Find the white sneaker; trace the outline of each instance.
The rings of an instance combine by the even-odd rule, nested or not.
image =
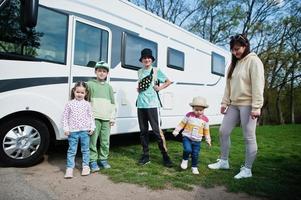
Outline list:
[[[252,174],[251,169],[247,168],[243,166],[240,168],[240,172],[236,175],[233,177],[236,179],[247,178],[252,177]]]
[[[68,179],[73,178],[73,169],[72,168],[68,168],[67,167],[66,172],[64,176],[65,179]]]
[[[88,166],[83,166],[81,175],[84,176],[86,176],[90,174],[90,167]]]
[[[182,169],[187,169],[188,165],[188,160],[182,160],[182,161],[181,165],[180,165]]]
[[[195,174],[199,174],[198,168],[196,167],[192,167],[192,173]]]
[[[209,163],[208,168],[213,169],[229,169],[229,164],[228,160],[218,159],[217,158],[217,162],[212,164],[210,164]]]

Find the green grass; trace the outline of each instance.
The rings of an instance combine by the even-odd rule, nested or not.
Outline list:
[[[191,190],[194,186],[213,187],[217,185],[222,185],[226,187],[229,192],[245,192],[251,195],[266,197],[272,199],[301,199],[301,133],[301,125],[285,125],[281,126],[261,126],[257,128],[258,155],[253,167],[253,177],[248,179],[236,180],[232,177],[238,172],[240,167],[244,162],[244,143],[241,130],[240,128],[235,128],[231,136],[232,144],[230,154],[230,170],[208,170],[207,165],[215,161],[219,155],[219,149],[218,128],[211,128],[211,133],[213,146],[210,148],[203,142],[202,147],[199,166],[200,174],[199,176],[192,174],[190,168],[184,171],[180,169],[179,165],[182,158],[182,142],[171,139],[167,140],[168,147],[170,156],[175,165],[173,168],[163,168],[161,155],[154,139],[150,142],[151,164],[144,166],[138,166],[137,161],[141,153],[141,148],[138,135],[129,137],[124,136],[118,144],[112,145],[110,155],[110,163],[113,167],[108,170],[102,170],[101,173],[106,174],[112,180],[116,182],[126,182],[146,186],[153,189],[176,188],[181,188],[187,190]],[[118,137],[113,137],[111,141],[118,140]]]

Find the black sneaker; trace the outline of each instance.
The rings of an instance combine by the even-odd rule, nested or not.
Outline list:
[[[173,164],[168,155],[164,156],[163,157],[163,164],[164,166],[169,168],[173,167]]]
[[[139,160],[138,163],[141,165],[145,165],[149,163],[150,163],[150,161],[149,156],[143,155],[142,156]]]

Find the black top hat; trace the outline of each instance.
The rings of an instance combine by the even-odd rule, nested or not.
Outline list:
[[[153,63],[155,60],[155,59],[152,55],[152,50],[148,48],[146,48],[141,51],[141,56],[139,60],[141,62],[142,62],[142,58],[146,57],[150,57],[152,60]]]

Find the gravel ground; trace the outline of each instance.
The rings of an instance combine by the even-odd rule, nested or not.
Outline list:
[[[241,193],[230,193],[226,192],[224,187],[218,187],[207,189],[200,187],[196,187],[191,191],[187,191],[179,189],[156,190],[152,190],[148,188],[126,183],[114,183],[108,179],[108,177],[104,175],[95,173],[85,177],[80,176],[79,163],[77,164],[73,179],[63,179],[65,168],[65,149],[60,152],[56,151],[49,153],[41,163],[32,167],[24,168],[0,168],[0,200],[57,200],[61,199],[66,200],[95,200],[93,199],[102,200],[157,200],[161,199],[166,200],[194,200],[198,199],[205,200],[221,199],[226,200],[249,199],[260,199]]]

